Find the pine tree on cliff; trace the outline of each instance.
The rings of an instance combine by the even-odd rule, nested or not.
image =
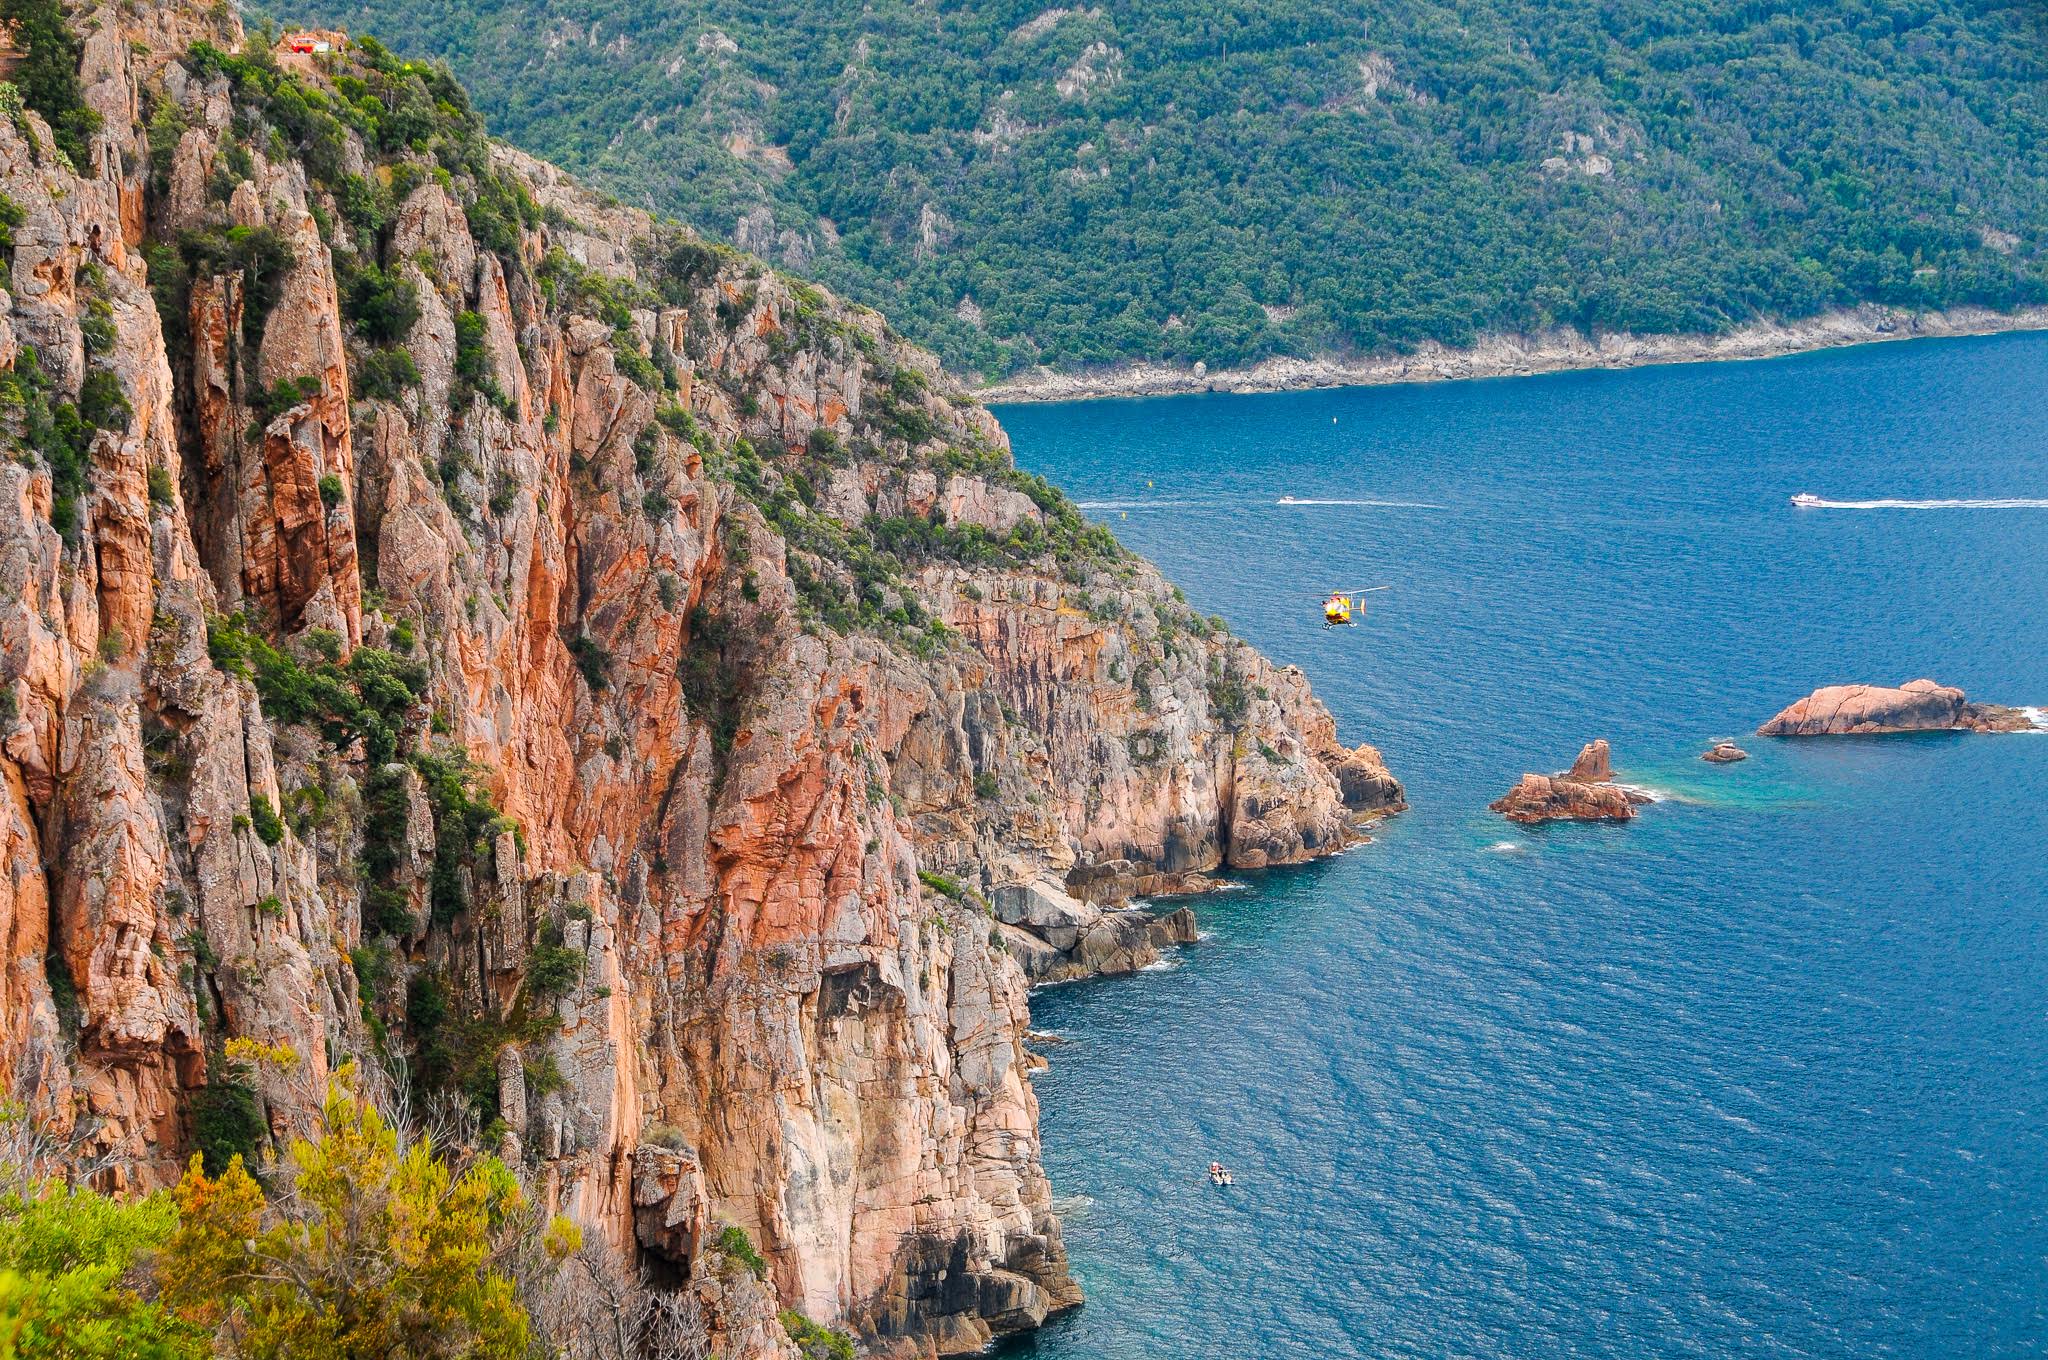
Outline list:
[[[24,103],[44,117],[58,146],[81,171],[88,165],[88,140],[101,124],[100,116],[85,105],[79,75],[81,45],[67,24],[65,12],[57,0],[0,0],[0,20],[11,32],[12,43],[20,57],[11,78]]]

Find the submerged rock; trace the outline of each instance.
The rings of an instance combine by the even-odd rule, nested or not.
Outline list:
[[[1823,687],[1793,704],[1756,729],[1762,736],[1794,736],[1884,734],[1919,731],[1958,730],[2006,732],[2030,730],[2034,724],[2022,709],[1967,701],[1964,690],[1920,678],[1895,688],[1860,684]]]
[[[1586,744],[1568,772],[1552,775],[1528,773],[1505,795],[1488,806],[1514,822],[1530,824],[1554,820],[1632,820],[1637,806],[1650,800],[1644,795],[1612,783],[1611,751],[1605,739]]]

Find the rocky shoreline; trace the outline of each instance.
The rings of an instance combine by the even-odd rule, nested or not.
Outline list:
[[[1177,874],[1127,874],[1105,879],[1068,881],[1072,892],[1046,879],[996,890],[991,906],[995,934],[1033,987],[1090,978],[1129,975],[1160,962],[1168,950],[1199,939],[1197,916],[1189,901],[1232,887],[1232,882],[1200,871]],[[1336,838],[1310,850],[1309,858],[1322,858],[1373,840],[1366,828],[1407,808],[1402,788],[1369,747],[1341,756],[1332,769],[1345,784],[1349,819]],[[1365,792],[1346,776],[1346,767],[1369,766],[1378,777]],[[1290,857],[1277,863],[1287,865],[1302,862]],[[1238,858],[1232,867],[1253,867]]]
[[[2048,305],[2024,308],[2008,313],[1973,307],[1934,312],[1916,312],[1868,304],[1791,322],[1756,322],[1720,335],[1642,335],[1623,333],[1593,336],[1570,330],[1491,336],[1468,348],[1426,343],[1411,354],[1271,358],[1246,368],[1209,370],[1205,366],[1142,362],[1080,373],[1040,370],[978,388],[973,395],[988,403],[1059,401],[1219,392],[1251,393],[1532,375],[1540,373],[1778,357],[1817,350],[1900,339],[1940,338],[2048,329]]]

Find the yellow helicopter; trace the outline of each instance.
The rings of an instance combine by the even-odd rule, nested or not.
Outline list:
[[[1366,612],[1366,605],[1362,597],[1367,594],[1388,590],[1390,586],[1383,586],[1332,591],[1325,600],[1323,607],[1325,627],[1351,626],[1363,619]]]

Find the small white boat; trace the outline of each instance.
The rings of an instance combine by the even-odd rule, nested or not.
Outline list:
[[[1790,499],[1794,506],[1803,509],[1820,508],[1825,502],[1819,497],[1809,493],[1802,492],[1794,495]]]

